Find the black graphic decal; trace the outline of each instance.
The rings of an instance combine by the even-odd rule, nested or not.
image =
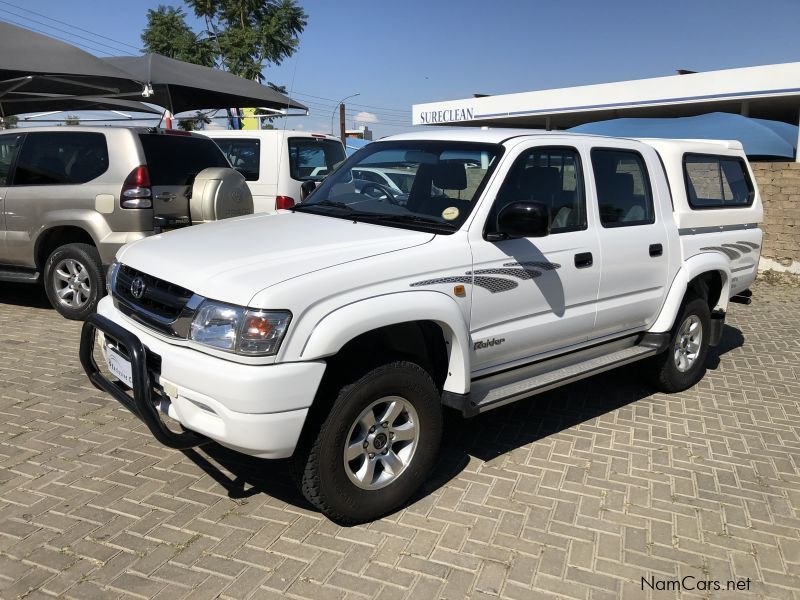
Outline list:
[[[522,268],[496,268],[492,269],[483,269],[467,273],[470,274],[505,275],[513,276],[523,280],[533,279],[540,276],[543,272],[532,269]]]
[[[722,244],[722,246],[734,249],[740,252],[747,253],[752,252],[752,249],[748,246],[738,243],[728,243],[726,244]]]
[[[534,279],[542,275],[542,271],[536,269],[548,271],[558,269],[562,266],[556,263],[533,261],[529,262],[517,262],[505,263],[502,268],[491,268],[469,271],[463,276],[451,276],[410,283],[410,287],[416,287],[439,284],[454,283],[462,283],[473,284],[494,293],[508,291],[518,287],[518,282],[500,277],[492,277],[487,275],[507,275],[523,280]],[[510,267],[523,267],[521,268],[508,268]]]
[[[737,244],[739,244],[747,246],[753,249],[757,249],[761,247],[759,245],[752,242],[746,241],[737,241]]]
[[[455,276],[433,279],[411,283],[410,287],[417,287],[437,284],[456,283],[460,283],[473,284],[488,290],[492,293],[496,293],[510,290],[516,288],[518,284],[513,281],[501,278],[478,276],[473,277],[467,275],[463,276]]]
[[[516,262],[504,263],[503,267],[511,267],[518,266],[529,267],[533,267],[547,271],[559,269],[561,265],[557,263],[548,262],[540,261],[527,261],[523,262]]]
[[[737,251],[733,249],[724,247],[716,246],[711,247],[704,247],[699,250],[710,250],[717,251],[721,252],[725,254],[731,259],[736,259],[741,257],[741,254]]]

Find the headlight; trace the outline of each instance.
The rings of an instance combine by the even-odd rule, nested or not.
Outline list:
[[[191,339],[199,343],[218,349],[243,355],[264,356],[276,354],[291,319],[291,313],[287,311],[266,311],[250,309],[209,300],[205,300],[199,308],[191,324]]]
[[[113,282],[117,272],[119,268],[119,264],[115,259],[107,270],[106,279],[106,294],[111,295],[113,287]]]

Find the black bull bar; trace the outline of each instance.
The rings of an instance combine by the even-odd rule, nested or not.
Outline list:
[[[137,417],[142,420],[157,440],[166,446],[176,449],[187,449],[210,442],[209,438],[192,431],[175,432],[168,428],[161,418],[153,400],[153,388],[147,364],[147,349],[136,336],[105,317],[95,313],[89,316],[83,324],[80,345],[80,362],[93,385],[111,395]],[[126,351],[132,368],[132,397],[121,382],[114,382],[105,377],[100,371],[94,358],[96,331],[101,331],[104,335],[113,340]]]

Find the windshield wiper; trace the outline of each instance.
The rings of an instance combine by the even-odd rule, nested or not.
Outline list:
[[[444,222],[432,217],[427,217],[411,214],[371,213],[362,213],[362,215],[372,219],[388,221],[393,221],[401,223],[409,223],[430,225],[439,227],[450,230],[458,229],[455,224]]]
[[[307,210],[317,206],[329,207],[341,209],[345,210],[349,212],[355,212],[355,210],[349,205],[343,202],[332,201],[328,200],[323,200],[323,201],[306,204],[301,204],[293,206],[291,210]]]

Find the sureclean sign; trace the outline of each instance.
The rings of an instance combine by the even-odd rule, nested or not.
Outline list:
[[[455,108],[432,111],[424,111],[419,113],[419,120],[421,124],[430,124],[461,121],[472,120],[474,112],[472,108]]]

